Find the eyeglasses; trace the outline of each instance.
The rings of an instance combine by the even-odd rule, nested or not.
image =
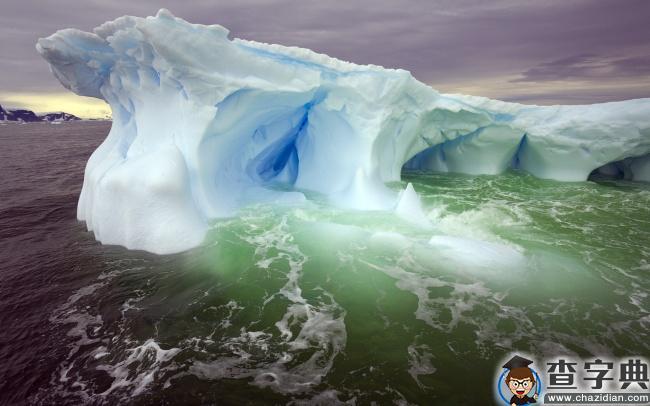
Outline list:
[[[530,379],[521,380],[511,379],[509,382],[509,386],[514,389],[521,387],[525,389],[532,385],[533,384],[530,380]]]

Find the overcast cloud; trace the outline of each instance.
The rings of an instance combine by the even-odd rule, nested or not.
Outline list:
[[[3,0],[0,9],[0,92],[58,92],[62,89],[33,47],[37,39],[67,27],[89,30],[103,22],[125,14],[141,16],[152,15],[162,6],[190,22],[223,25],[231,31],[231,36],[309,48],[342,59],[364,64],[370,63],[410,70],[416,78],[442,91],[471,93],[509,100],[541,104],[558,103],[588,103],[650,96],[650,0],[610,0],[478,1],[443,0],[429,1],[374,0],[317,1],[269,0],[222,1],[74,0],[41,1],[31,0]]]

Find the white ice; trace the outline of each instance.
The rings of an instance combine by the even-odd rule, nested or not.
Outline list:
[[[650,144],[650,98],[586,106],[528,106],[469,96],[442,94],[415,79],[405,70],[356,65],[307,50],[228,38],[229,31],[220,25],[193,25],[162,10],[153,18],[122,17],[95,28],[92,33],[67,28],[37,42],[37,48],[63,86],[78,94],[103,99],[111,105],[114,123],[108,136],[88,161],[77,214],[100,241],[160,253],[178,252],[201,244],[212,219],[234,215],[243,205],[265,202],[301,202],[306,198],[301,191],[315,191],[329,198],[333,204],[354,209],[394,210],[410,221],[418,221],[419,203],[408,190],[400,200],[384,183],[399,180],[402,167],[479,174],[497,174],[513,166],[539,177],[568,181],[584,181],[595,168],[627,159],[627,178],[648,180]]]

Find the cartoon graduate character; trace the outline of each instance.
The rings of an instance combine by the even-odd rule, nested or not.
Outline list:
[[[509,389],[513,394],[510,403],[512,406],[519,405],[526,405],[532,403],[536,403],[538,396],[536,392],[531,398],[528,395],[536,384],[535,378],[533,372],[529,367],[529,366],[533,361],[524,358],[516,355],[502,366],[510,371],[507,374],[505,381]]]

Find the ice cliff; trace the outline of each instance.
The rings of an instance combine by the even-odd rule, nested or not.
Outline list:
[[[321,193],[335,205],[357,209],[396,210],[409,218],[419,202],[411,187],[398,197],[383,184],[400,179],[402,168],[496,175],[510,167],[520,168],[536,176],[566,181],[585,181],[594,169],[632,179],[650,180],[650,99],[581,106],[528,106],[469,96],[442,94],[413,78],[407,71],[376,66],[360,66],[303,49],[228,38],[228,30],[218,25],[194,25],[161,10],[154,18],[121,17],[96,28],[90,33],[68,28],[38,41],[37,48],[62,84],[77,94],[105,99],[113,110],[113,125],[109,135],[88,161],[77,214],[101,242],[161,253],[181,251],[200,244],[212,219],[234,215],[242,205],[264,202],[299,202],[305,199],[304,189]]]

